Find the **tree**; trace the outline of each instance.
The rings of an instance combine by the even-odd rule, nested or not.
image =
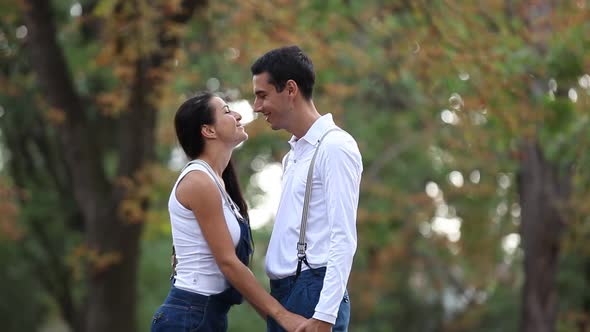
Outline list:
[[[590,264],[587,200],[590,196],[588,116],[590,77],[584,71],[590,63],[588,11],[584,3],[543,1],[515,3],[507,1],[468,2],[416,1],[274,1],[258,2],[225,0],[210,3],[204,19],[192,23],[187,41],[175,57],[180,65],[171,84],[183,93],[210,80],[212,89],[232,99],[251,95],[250,63],[265,50],[287,44],[298,44],[313,57],[318,79],[313,101],[322,113],[332,112],[336,121],[358,139],[365,166],[358,219],[359,245],[349,286],[354,309],[352,323],[354,331],[482,331],[515,330],[584,331],[590,316],[590,292],[586,281]],[[92,180],[98,201],[132,220],[142,220],[147,200],[146,189],[154,179],[153,172],[118,165],[137,144],[119,144],[126,127],[136,131],[133,109],[142,102],[132,103],[141,76],[148,111],[157,108],[150,91],[158,91],[171,69],[140,71],[157,48],[154,38],[175,5],[152,7],[145,2],[102,1],[98,2],[72,26],[59,17],[62,47],[90,126],[85,131],[98,142],[98,171],[105,173],[104,181]],[[60,197],[60,210],[46,208],[34,213],[23,203],[21,215],[30,222],[48,214],[52,219],[69,220],[67,229],[28,228],[25,234],[39,244],[43,233],[56,240],[61,233],[81,227],[86,235],[103,229],[86,220],[89,213],[75,187],[78,179],[66,157],[72,148],[55,139],[58,128],[68,128],[68,110],[36,102],[29,108],[22,97],[10,96],[1,101],[7,108],[3,130],[11,155],[11,178],[16,186],[31,191],[33,200],[47,206],[57,201],[46,188],[66,188],[58,195],[76,203],[74,208]],[[251,174],[250,161],[256,158],[276,162],[287,149],[287,135],[274,133],[261,120],[247,127],[250,139],[237,156],[241,175]],[[70,255],[94,268],[102,266],[101,277],[122,260],[116,238],[105,248],[80,247]],[[14,65],[1,68],[18,82],[23,95],[37,96],[36,85],[27,80],[27,65],[14,56]],[[156,155],[142,160],[165,162],[173,135],[162,135],[157,150],[140,150],[138,155]],[[50,168],[31,157],[36,149],[63,161]],[[70,236],[64,249],[57,240],[48,242],[59,253],[68,253],[80,241]],[[8,128],[34,128],[35,135],[20,135]],[[21,174],[40,174],[34,183]],[[9,110],[25,109],[20,118]],[[115,129],[123,134],[113,135],[103,128]],[[177,104],[164,96],[162,103]],[[43,142],[52,142],[49,148],[41,148]],[[84,242],[97,243],[99,239],[89,238]],[[117,285],[95,284],[109,289]],[[91,145],[90,138],[78,144]]]
[[[575,87],[577,80],[585,81],[584,64],[588,62],[588,12],[582,3],[527,2],[517,5],[502,0],[483,3],[413,2],[331,2],[309,1],[280,6],[271,2],[258,7],[244,1],[218,7],[232,19],[219,22],[218,45],[237,49],[236,65],[246,66],[265,49],[297,42],[315,59],[318,85],[314,100],[321,112],[332,111],[337,121],[358,138],[365,163],[359,221],[359,249],[353,274],[352,290],[363,302],[356,316],[372,330],[386,329],[464,331],[478,329],[517,329],[517,295],[523,286],[522,330],[554,329],[559,323],[557,301],[560,249],[563,245],[564,225],[572,225],[568,232],[580,233],[584,206],[572,203],[588,195],[583,186],[589,174],[580,166],[588,146],[587,82]],[[269,139],[265,131],[256,127],[250,143]],[[415,312],[435,313],[430,321],[412,319]],[[240,34],[230,34],[232,24],[244,26]],[[440,224],[461,230],[457,233],[439,230]],[[271,144],[272,155],[280,155],[281,146]],[[520,263],[527,281],[520,284]],[[391,311],[401,314],[388,322]],[[244,40],[244,33],[256,37]],[[362,290],[355,290],[353,285],[362,285]],[[564,311],[561,321],[569,319]]]
[[[60,292],[48,291],[55,296],[64,317],[75,331],[135,331],[137,265],[142,224],[147,206],[146,186],[150,184],[150,164],[156,161],[155,137],[158,109],[165,85],[174,67],[174,60],[182,35],[182,27],[197,9],[204,8],[206,1],[151,2],[145,1],[90,1],[84,4],[88,11],[73,24],[80,28],[68,36],[75,40],[60,41],[58,36],[63,33],[59,11],[46,1],[30,0],[22,3],[30,62],[45,97],[37,113],[29,112],[35,123],[48,139],[36,143],[54,143],[51,138],[57,136],[55,151],[41,147],[42,155],[36,155],[48,169],[55,172],[48,185],[63,194],[55,198],[59,205],[67,206],[68,199],[73,198],[77,210],[65,215],[77,215],[81,223],[74,222],[74,226],[83,229],[83,243],[74,254],[85,266],[86,287],[82,301],[76,301],[72,285],[66,283]],[[24,160],[18,157],[18,145],[8,144],[14,163]],[[19,177],[23,165],[11,167],[14,178],[26,179],[35,173]],[[71,280],[65,274],[54,280],[54,285]],[[67,270],[58,254],[56,270]],[[38,224],[42,233],[52,226]],[[69,225],[63,218],[51,222]],[[15,137],[14,144],[27,141]],[[40,121],[44,117],[50,121]]]
[[[575,84],[584,77],[584,63],[588,61],[587,26],[577,24],[588,19],[588,12],[574,5],[547,1],[513,4],[502,2],[456,7],[443,7],[443,12],[435,14],[425,3],[415,6],[424,12],[430,29],[443,45],[439,50],[445,56],[438,61],[421,62],[425,70],[451,76],[455,72],[469,80],[469,86],[438,87],[435,91],[449,90],[451,107],[446,114],[457,115],[455,134],[465,139],[459,143],[455,138],[447,141],[446,148],[457,161],[452,163],[457,167],[473,166],[469,159],[479,151],[486,153],[494,151],[495,162],[491,165],[477,165],[483,170],[499,166],[508,174],[515,174],[515,178],[507,181],[504,190],[512,183],[517,200],[511,203],[502,197],[504,215],[507,203],[512,206],[520,226],[519,230],[524,256],[524,277],[521,324],[521,331],[554,331],[557,327],[559,312],[558,280],[561,255],[567,226],[576,224],[576,211],[581,211],[582,207],[573,203],[572,191],[586,198],[588,193],[576,183],[573,178],[588,179],[588,173],[579,168],[579,161],[587,159],[584,147],[588,146],[588,119],[584,109],[587,105],[587,94],[577,94]],[[432,45],[436,41],[426,38],[425,43]],[[580,84],[582,91],[587,90],[587,85]],[[458,201],[465,198],[455,197],[453,204]],[[453,106],[453,98],[460,103]],[[570,232],[578,232],[573,226]]]

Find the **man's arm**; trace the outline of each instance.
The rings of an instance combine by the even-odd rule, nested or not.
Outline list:
[[[322,179],[327,208],[327,219],[330,230],[330,241],[329,254],[326,273],[322,290],[313,318],[327,323],[334,324],[336,320],[339,307],[343,298],[351,269],[357,242],[356,222],[362,166],[362,159],[355,141],[349,136],[335,135],[321,145],[323,152],[319,167],[320,175]]]

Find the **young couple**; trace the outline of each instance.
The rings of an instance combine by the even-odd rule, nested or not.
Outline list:
[[[266,257],[266,270],[270,280],[270,296],[258,282],[247,266],[253,249],[247,209],[231,161],[232,149],[249,137],[240,123],[241,117],[220,98],[208,93],[192,97],[181,105],[175,117],[175,126],[178,139],[190,161],[182,171],[171,192],[169,204],[173,243],[175,253],[173,283],[167,298],[153,316],[152,331],[197,331],[222,332],[227,330],[227,314],[232,304],[240,304],[244,297],[267,322],[267,331],[347,331],[350,314],[350,305],[346,287],[357,243],[356,217],[362,168],[361,154],[353,137],[335,125],[330,114],[320,116],[312,100],[315,75],[311,60],[296,45],[273,50],[260,57],[251,67],[255,98],[254,111],[263,115],[273,130],[284,129],[293,135],[289,142],[291,149],[283,160],[282,194]]]

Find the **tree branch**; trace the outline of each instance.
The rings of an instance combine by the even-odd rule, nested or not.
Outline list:
[[[128,111],[122,114],[119,139],[119,164],[118,175],[129,177],[136,173],[146,160],[154,159],[155,134],[157,107],[155,103],[159,88],[166,82],[159,76],[154,77],[149,74],[159,70],[171,69],[166,67],[173,58],[180,44],[178,35],[169,31],[170,26],[187,23],[197,8],[204,8],[207,3],[207,0],[186,0],[181,3],[179,10],[164,16],[163,20],[159,24],[158,40],[159,46],[150,53],[138,58],[134,65],[135,75],[132,83]],[[150,99],[146,96],[156,97]]]

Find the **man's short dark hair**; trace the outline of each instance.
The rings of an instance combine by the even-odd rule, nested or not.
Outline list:
[[[277,92],[282,92],[284,89],[288,80],[294,80],[305,99],[311,100],[315,81],[315,75],[312,60],[297,46],[288,46],[271,50],[256,60],[251,67],[252,75],[258,75],[267,72],[270,78],[268,83],[274,85]]]

